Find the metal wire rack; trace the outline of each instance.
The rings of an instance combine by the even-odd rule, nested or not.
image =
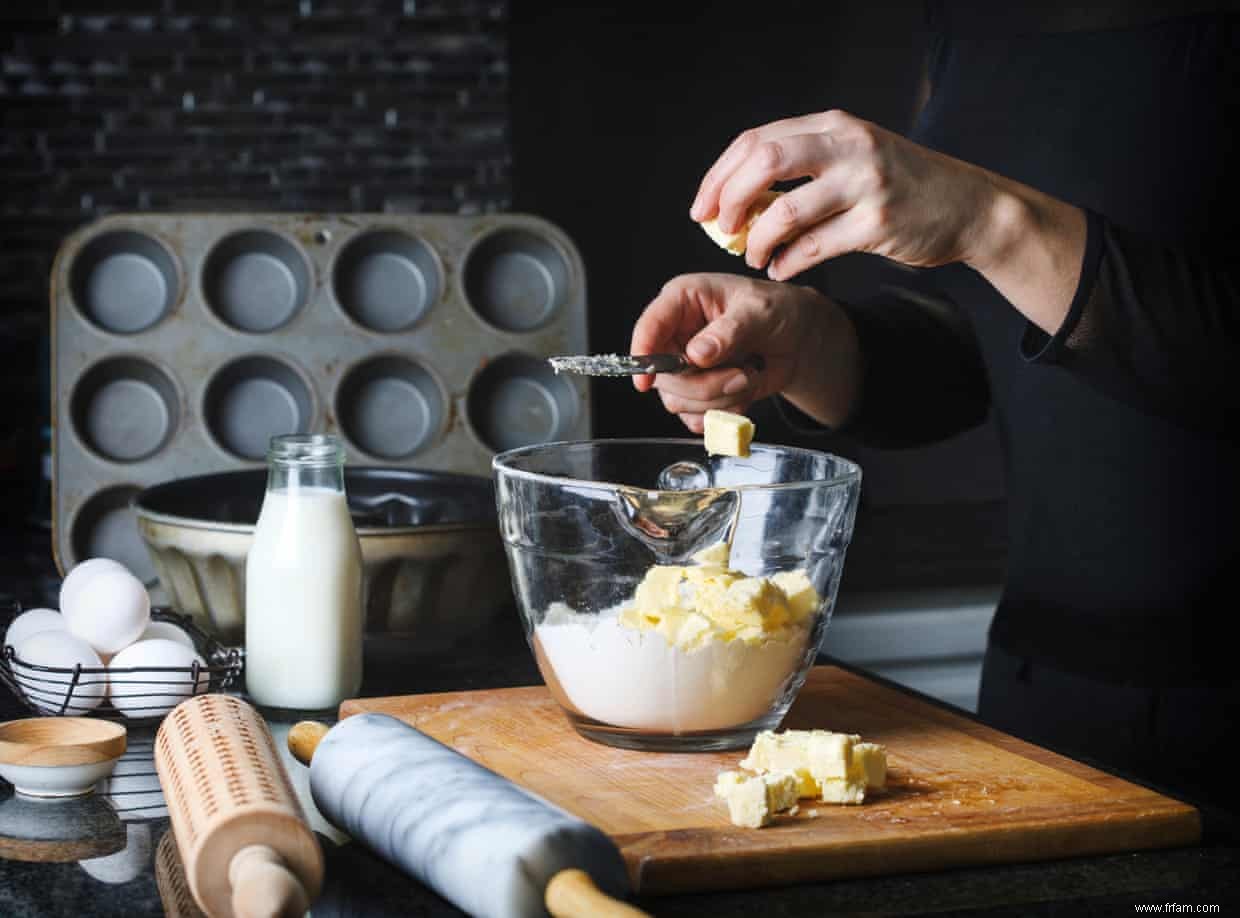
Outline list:
[[[128,738],[126,751],[119,759],[112,774],[100,780],[95,791],[111,804],[124,823],[140,823],[167,817],[168,811],[154,762],[154,730],[133,731]]]
[[[44,715],[94,716],[135,725],[158,723],[171,708],[191,695],[225,691],[236,682],[243,669],[243,653],[240,648],[224,646],[186,617],[166,608],[158,607],[151,610],[151,620],[172,623],[188,634],[204,664],[195,661],[191,667],[58,667],[35,664],[21,660],[15,648],[6,644],[0,654],[0,679],[32,711]],[[18,603],[7,603],[0,607],[0,627],[5,628],[22,610]],[[121,708],[112,703],[112,697],[123,700]]]

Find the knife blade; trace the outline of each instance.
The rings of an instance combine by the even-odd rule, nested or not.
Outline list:
[[[563,372],[592,376],[626,376],[646,374],[677,373],[700,370],[683,355],[666,353],[662,354],[636,355],[605,354],[595,355],[570,355],[549,357],[548,361],[557,374]],[[711,369],[741,366],[761,370],[765,364],[760,356],[753,355],[741,364],[725,363]]]

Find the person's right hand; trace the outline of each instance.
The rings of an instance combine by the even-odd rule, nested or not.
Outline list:
[[[829,425],[837,425],[847,417],[859,388],[859,360],[855,332],[846,315],[834,302],[811,288],[725,274],[687,274],[671,279],[645,309],[632,330],[631,354],[682,353],[702,371],[634,377],[635,387],[644,392],[656,387],[667,411],[676,414],[691,431],[701,434],[705,410],[718,409],[742,413],[752,402],[779,392],[808,414]],[[761,357],[761,369],[754,365],[753,357]],[[719,367],[726,363],[741,366]]]

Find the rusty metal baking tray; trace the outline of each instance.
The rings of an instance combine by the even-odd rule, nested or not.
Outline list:
[[[270,436],[292,432],[339,432],[351,464],[413,467],[488,475],[495,451],[532,443],[590,436],[589,388],[583,379],[553,374],[544,357],[586,351],[586,285],[581,257],[567,235],[545,220],[526,215],[457,216],[272,214],[124,214],[105,217],[77,231],[62,243],[52,271],[54,547],[62,571],[88,556],[115,557],[153,585],[156,576],[135,524],[129,501],[143,487],[172,478],[261,465]]]

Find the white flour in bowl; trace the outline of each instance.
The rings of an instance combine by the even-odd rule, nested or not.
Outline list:
[[[799,667],[807,650],[809,623],[785,626],[764,640],[749,641],[711,636],[685,649],[655,630],[637,629],[621,623],[627,603],[595,615],[577,613],[562,603],[555,603],[535,631],[535,639],[557,683],[562,702],[591,719],[616,726],[675,733],[722,729],[742,725],[767,713],[788,679]]]

